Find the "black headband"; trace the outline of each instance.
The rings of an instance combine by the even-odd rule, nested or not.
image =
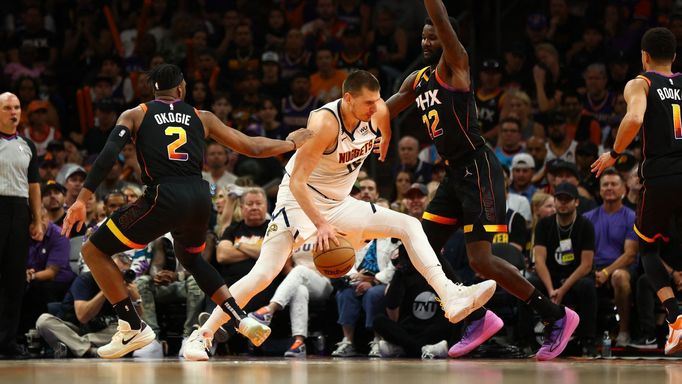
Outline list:
[[[177,76],[171,80],[165,82],[157,80],[158,81],[154,81],[153,86],[155,91],[161,91],[171,89],[181,84],[184,79],[182,72],[178,72]]]

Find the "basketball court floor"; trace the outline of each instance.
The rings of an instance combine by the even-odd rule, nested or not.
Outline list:
[[[203,383],[296,384],[403,384],[571,384],[682,384],[682,360],[580,360],[564,359],[541,363],[529,359],[515,360],[432,360],[428,361],[390,359],[338,359],[313,357],[299,360],[285,360],[281,358],[266,358],[230,357],[214,359],[208,362],[188,362],[175,359],[155,360],[125,359],[112,361],[91,359],[4,361],[0,362],[0,384],[40,383],[59,384],[85,384],[89,383],[106,384],[154,384]]]

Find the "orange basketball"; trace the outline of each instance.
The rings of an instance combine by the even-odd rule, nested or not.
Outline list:
[[[352,268],[355,263],[355,250],[348,240],[341,236],[337,236],[339,243],[337,247],[333,241],[330,241],[330,249],[318,252],[316,251],[313,252],[313,261],[319,272],[325,276],[331,278],[338,278],[343,276]]]

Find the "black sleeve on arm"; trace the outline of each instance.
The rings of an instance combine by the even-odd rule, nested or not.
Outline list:
[[[130,129],[122,125],[116,125],[110,134],[107,141],[88,174],[84,183],[84,187],[93,192],[94,192],[110,171],[114,164],[118,155],[130,138]]]
[[[40,181],[37,150],[34,143],[30,139],[25,139],[25,141],[29,147],[31,151],[31,159],[30,159],[27,171],[27,177],[28,183],[39,183]]]

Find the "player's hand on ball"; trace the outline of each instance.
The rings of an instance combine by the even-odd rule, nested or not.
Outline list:
[[[329,250],[332,241],[336,246],[339,246],[339,242],[336,236],[336,229],[329,223],[325,222],[317,227],[317,237],[315,247],[316,252]]]
[[[314,134],[313,131],[306,128],[301,128],[292,132],[287,136],[286,140],[294,142],[295,146],[295,150],[299,148],[303,145],[310,139],[312,138]]]

